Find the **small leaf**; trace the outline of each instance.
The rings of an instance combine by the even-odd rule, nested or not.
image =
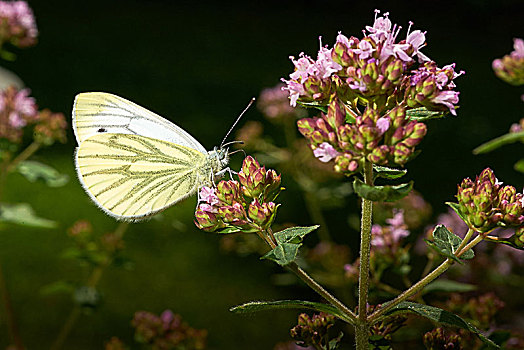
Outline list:
[[[330,314],[348,323],[352,323],[349,318],[332,305],[315,302],[296,300],[280,300],[278,301],[260,301],[250,302],[230,308],[231,312],[240,314],[279,309],[309,309]]]
[[[328,111],[328,106],[325,104],[321,104],[317,102],[307,102],[297,101],[298,105],[299,105],[305,108],[315,108],[319,110],[324,113],[327,113]]]
[[[277,242],[277,246],[265,255],[260,258],[263,259],[267,259],[272,260],[282,266],[287,265],[295,260],[298,253],[298,250],[302,244],[303,238],[309,233],[317,229],[319,225],[307,227],[291,227],[273,234]]]
[[[395,201],[400,199],[404,197],[409,194],[412,189],[413,185],[413,181],[404,184],[392,186],[370,186],[366,184],[356,177],[353,183],[353,187],[355,191],[360,197],[373,201]]]
[[[16,224],[24,226],[39,227],[44,228],[53,228],[57,226],[57,222],[43,218],[37,217],[34,211],[29,204],[25,203],[9,204],[11,203],[0,203],[0,223],[9,223]]]
[[[481,331],[460,317],[452,313],[433,306],[419,304],[413,302],[403,301],[387,312],[386,315],[389,316],[400,313],[412,313],[426,318],[432,321],[442,325],[458,327],[474,333],[485,343],[497,348],[499,348],[499,346],[482,334]]]
[[[407,170],[403,169],[398,169],[380,166],[373,164],[374,176],[389,179],[397,179],[407,174]]]
[[[424,293],[439,292],[467,292],[472,291],[478,289],[475,285],[463,283],[445,279],[438,279],[426,286],[423,291]]]
[[[504,145],[513,143],[515,142],[524,141],[524,131],[520,131],[522,132],[510,133],[506,134],[489,141],[479,146],[473,150],[473,154],[477,154],[476,155],[490,152]]]
[[[446,257],[456,261],[462,264],[461,259],[471,259],[475,256],[473,252],[470,248],[468,251],[461,255],[460,259],[455,256],[456,250],[460,245],[462,243],[462,239],[453,233],[448,230],[444,225],[437,225],[433,232],[433,237],[434,241],[425,240],[428,245],[439,253]]]
[[[521,159],[514,164],[514,169],[519,172],[524,173],[524,159]]]
[[[69,177],[65,174],[61,174],[53,168],[45,164],[35,161],[28,160],[20,163],[17,167],[17,171],[25,177],[25,178],[31,182],[35,182],[39,179],[44,180],[46,184],[50,187],[60,187],[64,185],[69,181]]]
[[[459,209],[459,203],[449,202],[444,203],[446,204],[457,213],[458,217],[459,216],[466,224],[467,222],[463,216],[462,215]]]
[[[339,344],[344,335],[343,331],[342,333],[341,331],[337,337],[330,340],[328,345],[328,349],[330,350],[334,350],[338,349],[338,348],[340,344]]]
[[[406,115],[409,119],[419,121],[424,121],[432,119],[438,119],[446,117],[449,113],[446,111],[429,111],[427,108],[423,107],[419,107],[421,108],[416,108],[410,109],[406,111]]]

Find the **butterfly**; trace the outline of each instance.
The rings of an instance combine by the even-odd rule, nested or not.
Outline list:
[[[119,220],[135,221],[147,218],[175,204],[197,192],[201,187],[212,185],[215,175],[221,175],[229,160],[228,149],[223,146],[208,152],[199,142],[183,129],[154,113],[136,104],[116,95],[102,92],[87,92],[78,94],[75,99],[72,113],[74,133],[78,144],[75,154],[75,166],[81,185],[93,201],[107,214]]]

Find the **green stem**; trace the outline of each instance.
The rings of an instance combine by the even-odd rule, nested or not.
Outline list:
[[[450,258],[448,258],[425,277],[391,301],[387,303],[381,308],[374,312],[368,319],[370,323],[375,322],[388,311],[400,303],[421,291],[426,285],[430,283],[442,274],[453,264],[454,260]],[[482,240],[484,236],[479,235],[469,243],[464,243],[473,236],[474,231],[469,230],[460,246],[455,254],[458,259],[466,252],[472,248]]]
[[[294,262],[287,265],[286,268],[294,273],[311,288],[321,296],[332,305],[336,307],[340,311],[346,315],[352,322],[356,322],[357,317],[353,311],[352,311],[340,301],[332,295],[327,291],[303,270]]]
[[[50,349],[53,350],[58,350],[62,348],[70,333],[82,314],[82,308],[76,303],[59,332],[53,344]],[[105,270],[113,261],[114,257],[110,256],[94,269],[89,276],[86,284],[88,287],[95,288],[99,282]],[[113,233],[120,239],[121,239],[128,227],[128,222],[121,222]]]
[[[41,144],[37,142],[33,142],[16,157],[10,163],[7,168],[7,172],[11,172],[12,171],[17,167],[19,163],[23,162],[36,152],[41,146]]]
[[[7,317],[7,323],[10,337],[16,350],[23,350],[25,349],[20,335],[18,326],[16,320],[15,313],[12,304],[10,296],[4,276],[3,275],[2,268],[0,265],[0,291],[2,298],[5,310]]]
[[[285,267],[296,275],[311,288],[332,305],[336,307],[339,311],[346,315],[351,322],[356,322],[357,317],[353,311],[352,311],[340,301],[332,295],[327,291],[317,282],[295,263],[293,262],[285,266]],[[268,228],[265,235],[261,230],[257,232],[260,237],[273,249],[276,248],[277,245],[272,232],[271,228]]]
[[[369,285],[370,256],[371,244],[372,210],[372,201],[362,198],[361,236],[360,253],[359,282],[358,299],[358,322],[355,328],[356,334],[356,344],[358,350],[368,349],[368,339],[369,337],[367,315],[367,308]],[[373,186],[373,170],[371,162],[364,160],[364,180],[367,185]]]

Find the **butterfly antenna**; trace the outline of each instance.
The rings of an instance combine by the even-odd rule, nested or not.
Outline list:
[[[230,156],[236,153],[241,152],[244,154],[244,158],[245,157],[247,156],[245,151],[243,150],[245,149],[238,149],[228,154]]]
[[[241,118],[245,113],[251,106],[254,103],[255,99],[254,97],[253,97],[247,106],[237,118],[229,130],[226,134],[221,143],[221,149],[224,145],[224,143],[227,138],[235,127]]]

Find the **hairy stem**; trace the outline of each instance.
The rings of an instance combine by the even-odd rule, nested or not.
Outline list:
[[[346,315],[351,321],[356,322],[357,317],[353,311],[352,311],[340,301],[332,295],[327,291],[303,270],[294,262],[287,265],[286,268],[291,271],[295,274],[311,288],[321,296],[332,305],[336,307],[340,311]]]
[[[59,332],[50,350],[58,350],[62,348],[67,338],[82,314],[82,308],[76,303]],[[86,285],[88,287],[95,288],[99,282],[105,270],[113,261],[114,257],[112,256],[106,259],[93,269],[87,280]],[[121,222],[114,232],[115,236],[120,239],[122,238],[128,226],[128,222]]]
[[[370,256],[371,244],[372,209],[372,201],[362,198],[361,234],[360,255],[359,278],[358,301],[358,322],[355,328],[356,334],[356,342],[358,350],[363,350],[368,348],[368,341],[369,335],[368,331],[367,308],[369,285]],[[367,185],[373,186],[373,170],[371,162],[364,160],[364,180]]]
[[[388,311],[400,303],[421,291],[426,285],[430,283],[442,274],[453,264],[454,260],[450,258],[448,258],[430,273],[394,299],[386,304],[381,308],[374,312],[369,318],[370,323],[376,321]],[[480,235],[467,244],[467,239],[470,239],[474,231],[470,230],[466,235],[462,243],[458,248],[454,255],[459,258],[466,252],[472,248],[482,240],[484,236]]]

